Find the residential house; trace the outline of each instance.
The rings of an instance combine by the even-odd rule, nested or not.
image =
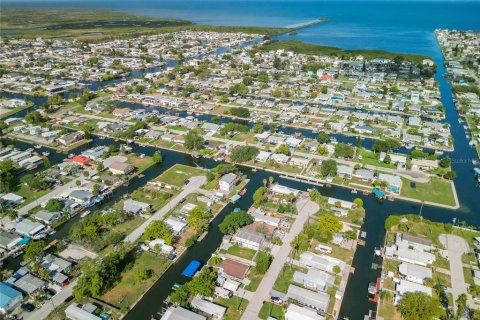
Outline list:
[[[401,279],[399,283],[396,286],[396,290],[400,295],[404,295],[406,293],[418,292],[422,292],[430,296],[432,296],[432,288],[424,286],[424,285],[406,280],[405,279]]]
[[[238,245],[242,247],[249,248],[257,251],[261,249],[265,240],[265,235],[254,231],[249,230],[249,229],[244,227],[244,228],[239,229],[235,236],[233,237],[233,241]]]
[[[198,310],[214,318],[219,319],[223,319],[224,316],[226,312],[226,308],[222,306],[209,301],[202,298],[198,295],[196,295],[192,300],[190,304],[193,308]]]
[[[319,291],[327,291],[328,288],[334,285],[335,277],[323,271],[314,269],[309,269],[307,273],[303,273],[299,271],[295,271],[293,277],[293,281],[298,283],[307,288],[312,289]]]
[[[150,210],[151,206],[150,204],[138,201],[131,199],[127,199],[126,201],[125,199],[123,206],[123,210],[131,214],[138,214],[146,212]]]
[[[204,320],[208,319],[206,317],[193,312],[182,307],[169,307],[163,315],[160,320]]]
[[[291,303],[289,305],[285,314],[285,320],[323,320],[327,319],[325,317],[318,314],[316,310],[313,309],[308,307],[304,307]]]
[[[29,273],[19,279],[15,281],[13,285],[18,289],[28,295],[32,297],[36,296],[38,292],[46,286],[46,282],[36,277]]]
[[[402,262],[399,266],[398,270],[400,274],[404,276],[407,280],[421,284],[427,279],[432,278],[432,270],[433,269],[422,266],[406,262]]]
[[[232,173],[228,173],[221,178],[218,185],[219,190],[227,192],[227,193],[231,191],[235,185],[238,177],[236,174]]]
[[[187,227],[187,223],[183,221],[178,218],[174,217],[170,217],[166,219],[165,222],[170,229],[172,230],[173,234],[178,235],[182,233],[185,229]]]
[[[116,174],[127,175],[132,173],[135,171],[135,167],[133,165],[126,163],[114,161],[115,162],[109,163],[106,167],[113,173],[111,174]]]
[[[70,146],[76,142],[80,141],[83,137],[83,134],[80,132],[72,132],[61,136],[58,138],[57,139],[58,142],[65,146]]]
[[[48,225],[56,221],[60,218],[60,213],[58,212],[50,212],[45,210],[41,210],[35,214],[34,217],[37,220]]]
[[[314,268],[328,272],[333,272],[334,267],[337,266],[342,270],[345,268],[345,262],[335,258],[329,256],[323,255],[318,255],[308,251],[302,253],[299,260],[300,264],[308,268]]]
[[[103,319],[98,316],[97,316],[91,312],[88,311],[83,308],[82,308],[74,303],[71,303],[65,310],[65,314],[68,319],[75,320],[101,320]]]
[[[18,234],[26,236],[31,237],[41,232],[45,229],[45,225],[42,224],[28,219],[23,219],[22,221],[18,222],[15,226],[15,230]]]
[[[249,269],[249,265],[234,260],[227,258],[222,261],[222,262],[219,267],[222,271],[222,272],[231,277],[240,281],[242,281],[245,277]]]
[[[22,303],[23,299],[22,293],[3,282],[0,282],[0,315],[4,315],[12,311]]]
[[[328,293],[322,291],[318,292],[313,291],[294,285],[290,285],[287,292],[287,297],[292,300],[304,306],[307,306],[317,310],[327,311],[330,297]]]
[[[23,239],[17,233],[0,230],[0,248],[2,248],[7,250],[11,250]]]

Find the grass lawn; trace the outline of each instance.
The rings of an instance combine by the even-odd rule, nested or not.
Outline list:
[[[435,281],[435,283],[440,283],[446,286],[447,287],[451,287],[451,277],[448,275],[438,271],[434,271],[433,274],[433,278]]]
[[[24,206],[53,191],[53,189],[49,189],[40,191],[31,191],[29,187],[24,184],[19,184],[19,189],[13,192],[16,194],[20,196],[24,197],[24,201],[22,202],[20,206]]]
[[[277,319],[284,319],[285,317],[285,313],[282,307],[278,305],[274,304],[270,302],[264,302],[260,311],[258,315],[261,319],[265,320],[270,316]]]
[[[4,113],[0,114],[0,119],[6,118],[16,113],[28,108],[32,106],[34,104],[28,103],[23,106],[16,107]]]
[[[354,250],[350,250],[331,243],[322,243],[323,245],[330,246],[332,249],[332,253],[329,255],[335,258],[339,259],[347,263],[347,264],[351,264],[352,260],[353,260]],[[316,241],[312,241],[311,249],[315,250],[315,248],[320,242]]]
[[[133,154],[128,154],[127,157],[128,158],[127,162],[132,165],[137,169],[137,172],[142,172],[144,171],[154,164],[152,157],[145,156],[144,158],[140,158],[139,155],[134,154],[132,153]]]
[[[463,269],[464,273],[465,283],[470,284],[474,284],[473,278],[472,269],[465,267]]]
[[[415,183],[407,179],[401,178],[403,183],[401,191],[401,196],[415,199],[437,203],[446,205],[455,206],[455,201],[453,191],[450,182],[438,178],[432,177],[429,183]]]
[[[162,191],[151,191],[141,188],[134,191],[129,197],[137,201],[148,203],[152,206],[152,211],[158,210],[164,206],[176,193],[175,191],[168,192]],[[123,202],[122,205],[123,208]]]
[[[440,256],[437,256],[434,263],[433,264],[434,266],[449,270],[450,270],[450,265],[449,260]]]
[[[287,292],[289,286],[294,274],[295,270],[288,265],[284,265],[284,266],[278,276],[273,287],[274,290],[285,293]]]
[[[105,301],[121,308],[125,308],[131,306],[160,276],[167,268],[170,264],[170,261],[165,258],[146,252],[136,258],[134,265],[131,269],[123,273],[120,282],[116,284],[113,288],[104,294],[101,298]],[[135,275],[138,270],[153,270],[153,276],[146,280],[140,282],[135,280]]]
[[[264,275],[262,274],[257,273],[253,267],[247,277],[247,278],[251,281],[249,285],[245,286],[244,289],[249,291],[254,292],[256,291]]]
[[[401,316],[397,311],[395,307],[392,303],[386,302],[381,302],[379,310],[379,316],[381,316],[385,319],[394,320],[400,320]]]
[[[188,131],[189,129],[183,126],[175,125],[168,125],[167,128],[172,130],[183,131]]]
[[[219,298],[214,301],[220,305],[227,307],[227,311],[223,319],[226,320],[239,320],[248,304],[248,300],[235,296],[232,297],[228,299],[223,298]]]
[[[129,234],[138,227],[145,221],[144,219],[138,216],[135,216],[131,219],[126,221],[126,222],[113,227],[111,231],[119,232],[120,233]]]
[[[206,174],[205,170],[189,166],[178,164],[176,164],[154,180],[156,181],[163,182],[163,183],[179,187],[183,186],[186,180],[194,176],[201,176]]]
[[[232,245],[227,251],[228,254],[234,255],[245,259],[252,260],[256,252],[255,250],[247,248],[240,247],[235,245]]]

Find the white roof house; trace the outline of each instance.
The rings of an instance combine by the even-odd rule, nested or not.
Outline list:
[[[46,286],[46,282],[36,277],[29,273],[14,282],[14,286],[29,295],[33,295],[41,289]]]
[[[16,224],[15,227],[16,232],[22,235],[28,236],[32,236],[40,232],[45,229],[45,225],[41,224],[42,223],[32,221],[28,219],[24,219]]]
[[[254,231],[252,231],[246,228],[241,228],[236,234],[233,239],[238,245],[255,250],[259,250],[262,246],[265,240],[265,235]]]
[[[337,168],[337,174],[340,176],[345,176],[350,177],[352,176],[354,171],[354,167],[345,165],[338,165]]]
[[[307,273],[303,273],[299,271],[295,271],[293,277],[293,281],[298,283],[305,287],[316,290],[326,291],[327,288],[333,286],[335,281],[335,277],[323,271],[314,269],[309,269]]]
[[[44,210],[40,210],[42,211],[37,212],[34,216],[35,219],[44,223],[49,224],[50,224],[59,219],[60,215],[58,212],[51,212]]]
[[[123,205],[123,210],[129,213],[138,214],[146,211],[150,208],[150,204],[138,201],[131,199],[126,199]]]
[[[256,212],[255,211],[252,215],[255,222],[256,221],[265,222],[267,224],[276,227],[278,227],[281,220],[280,219],[275,217],[269,216]]]
[[[175,248],[171,246],[164,243],[166,242],[162,239],[154,239],[148,243],[148,247],[151,249],[153,249],[157,246],[159,246],[162,253],[169,254],[173,253],[174,249]]]
[[[325,317],[324,317],[320,315],[313,309],[306,307],[302,307],[295,304],[290,304],[285,315],[285,320],[325,320]]]
[[[432,254],[427,252],[411,249],[407,247],[402,246],[398,246],[397,251],[396,249],[396,254],[399,260],[416,264],[424,266],[431,264],[435,261],[435,255]]]
[[[271,152],[263,151],[259,151],[259,152],[256,157],[256,161],[262,162],[266,162],[271,156],[272,154]]]
[[[170,307],[164,314],[160,320],[204,320],[208,319],[206,317],[193,312],[184,308],[180,307]]]
[[[290,157],[284,154],[272,154],[271,157],[271,159],[275,161],[276,163],[281,164],[285,164],[289,161]]]
[[[21,238],[17,233],[4,231],[5,230],[0,230],[0,248],[8,249],[9,250],[16,246],[19,241],[22,240],[22,236]]]
[[[428,278],[432,278],[432,270],[433,269],[422,266],[406,262],[404,262],[399,265],[399,273],[404,276],[407,280],[418,283],[422,284],[424,280]]]
[[[401,278],[400,283],[397,284],[396,289],[399,293],[401,295],[412,292],[421,292],[425,293],[430,296],[432,295],[432,288],[424,286],[424,285],[413,282],[406,280],[402,279]]]
[[[330,297],[328,293],[321,291],[322,292],[317,292],[302,288],[294,285],[290,285],[287,292],[287,297],[300,303],[306,306],[308,306],[318,310],[323,310],[323,311],[327,310],[329,302]]]
[[[226,308],[217,304],[211,302],[203,299],[198,295],[197,295],[192,299],[191,303],[192,307],[205,313],[211,316],[218,318],[223,318],[224,315],[226,311]]]
[[[283,195],[287,195],[292,194],[296,197],[299,195],[300,191],[296,189],[290,188],[279,184],[275,184],[270,188],[271,192],[276,194]]]
[[[170,217],[164,221],[167,225],[172,231],[173,233],[178,235],[179,234],[186,228],[187,224],[187,223],[177,218],[173,217]]]
[[[65,313],[67,317],[68,318],[74,320],[101,320],[101,318],[81,308],[74,304],[71,304],[66,308]]]
[[[300,263],[307,267],[312,267],[321,270],[329,272],[333,272],[333,267],[338,266],[343,270],[345,267],[345,262],[335,258],[329,256],[323,255],[318,255],[311,252],[305,252],[300,255]]]
[[[232,173],[229,173],[225,175],[219,180],[219,189],[223,191],[230,192],[233,188],[237,179],[238,176],[236,174]]]

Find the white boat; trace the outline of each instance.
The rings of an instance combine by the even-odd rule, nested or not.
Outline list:
[[[39,240],[44,238],[48,235],[46,234],[42,232],[43,233],[39,233],[33,236],[32,239],[35,240]]]
[[[39,149],[42,147],[39,145],[35,145],[34,148]]]
[[[47,233],[49,234],[47,235],[51,236],[55,234],[56,232],[56,230],[53,230]]]
[[[83,212],[80,216],[82,218],[83,218],[89,215],[90,213],[91,215],[91,211],[89,210],[87,210]]]
[[[46,151],[42,153],[43,156],[48,157],[50,155],[49,151]]]

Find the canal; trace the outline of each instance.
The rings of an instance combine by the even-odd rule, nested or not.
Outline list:
[[[360,319],[370,310],[374,310],[376,306],[368,301],[367,289],[369,282],[374,281],[381,271],[371,269],[374,247],[383,244],[384,232],[383,226],[386,218],[392,214],[420,213],[419,204],[399,200],[379,203],[373,197],[360,194],[352,194],[349,189],[341,187],[320,187],[320,191],[323,195],[351,201],[357,197],[363,198],[366,216],[362,230],[367,232],[365,246],[359,246],[353,260],[354,273],[350,276],[344,297],[340,314],[353,320]],[[435,78],[439,82],[442,101],[446,109],[446,120],[451,126],[451,130],[454,140],[455,151],[447,153],[452,159],[452,167],[457,173],[455,184],[461,208],[455,211],[426,205],[423,207],[422,216],[433,221],[450,222],[455,218],[468,224],[478,226],[480,222],[477,199],[480,198],[480,190],[473,176],[473,167],[472,160],[477,158],[475,150],[469,146],[463,128],[458,122],[458,118],[453,104],[450,85],[444,78],[443,59],[439,53],[434,58],[438,66]],[[180,273],[193,258],[205,263],[220,244],[222,236],[218,229],[218,225],[234,208],[229,204],[213,221],[207,235],[203,240],[187,250],[166,272],[127,315],[125,319],[148,319],[162,310],[163,302],[171,291],[171,287],[176,283],[183,283],[187,280]],[[196,162],[188,155],[169,150],[161,150],[164,157],[162,165],[152,167],[144,172],[144,177],[135,179],[129,186],[118,188],[105,205],[110,205],[124,195],[142,186],[149,180],[160,174],[175,164],[197,165],[207,168],[213,168],[217,163],[209,159],[203,159]],[[246,210],[252,203],[252,194],[261,185],[263,179],[272,176],[280,183],[303,191],[315,186],[306,183],[284,179],[278,175],[259,170],[253,173],[250,169],[241,167],[250,180],[246,194],[236,206]],[[62,226],[54,236],[56,238],[64,238],[78,218],[74,218]],[[97,145],[108,145],[116,142],[109,139],[101,139],[95,136],[91,144],[80,148],[74,152]],[[153,155],[155,148],[135,145],[134,152]],[[52,164],[62,161],[67,155],[49,150]],[[24,142],[4,140],[4,144],[12,144],[23,149],[32,146]],[[305,129],[305,136],[315,134]],[[16,262],[20,260],[8,261],[6,266]],[[35,101],[37,106],[43,102]],[[40,151],[47,150],[43,147]]]

